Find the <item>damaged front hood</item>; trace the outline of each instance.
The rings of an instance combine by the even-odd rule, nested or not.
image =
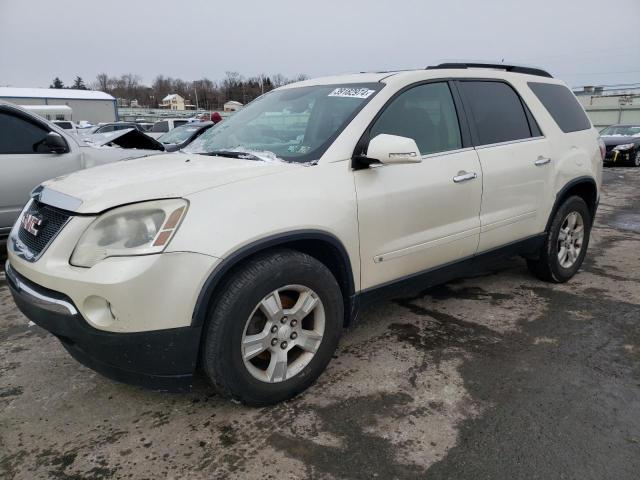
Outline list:
[[[165,151],[164,145],[155,139],[133,128],[109,132],[93,134],[82,140],[89,145],[98,147],[114,145],[126,149],[139,149]]]
[[[154,199],[183,197],[191,193],[251,178],[273,174],[303,167],[298,164],[279,162],[269,162],[178,153],[160,155],[111,163],[107,165],[80,171],[45,182],[39,196],[43,202],[63,209],[81,213],[97,213],[119,205]]]

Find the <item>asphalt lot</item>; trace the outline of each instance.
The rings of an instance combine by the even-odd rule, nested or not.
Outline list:
[[[0,478],[54,478],[72,479],[141,478],[211,479],[218,478],[264,479],[268,478],[589,479],[638,479],[640,458],[640,169],[605,169],[605,186],[587,259],[580,273],[566,285],[549,285],[530,277],[521,259],[508,260],[486,275],[447,284],[412,298],[383,303],[367,312],[357,326],[345,332],[335,359],[315,386],[298,398],[270,408],[251,409],[218,399],[202,381],[191,394],[162,394],[114,383],[75,363],[55,339],[36,327],[30,327],[12,303],[4,278],[0,273]]]

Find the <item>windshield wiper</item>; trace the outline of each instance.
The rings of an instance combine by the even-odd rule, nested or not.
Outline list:
[[[200,153],[203,155],[214,156],[218,156],[222,157],[243,159],[258,160],[259,158],[251,153],[239,151],[221,150],[215,150],[213,151]]]

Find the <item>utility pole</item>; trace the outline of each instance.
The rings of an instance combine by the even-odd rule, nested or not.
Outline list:
[[[200,110],[199,109],[198,101],[197,88],[197,84],[198,83],[194,82],[194,88],[196,104],[196,111]]]

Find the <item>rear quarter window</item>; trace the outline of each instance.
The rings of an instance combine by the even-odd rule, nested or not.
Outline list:
[[[591,123],[584,111],[571,91],[566,87],[562,85],[533,82],[528,82],[529,87],[544,106],[562,131],[566,133],[590,129]]]
[[[471,110],[471,117],[477,133],[477,141],[479,145],[485,145],[525,139],[535,136],[531,132],[526,112],[519,97],[512,87],[500,81],[487,81],[463,80],[459,84],[462,93]]]

